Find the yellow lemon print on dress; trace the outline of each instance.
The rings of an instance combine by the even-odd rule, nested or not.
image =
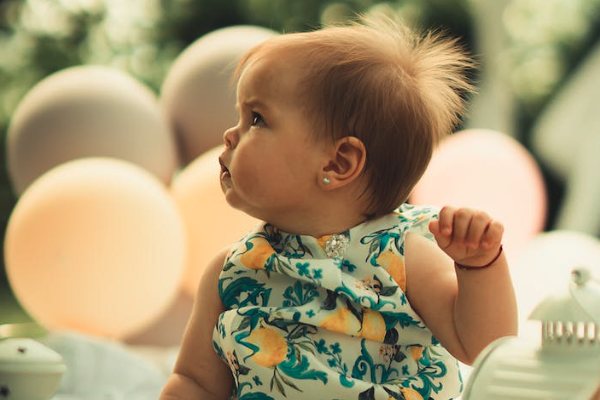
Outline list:
[[[257,364],[266,367],[272,367],[277,365],[285,360],[287,354],[288,346],[286,341],[275,329],[266,327],[254,330],[247,339],[248,342],[255,345],[259,348],[255,354],[250,358]]]
[[[385,339],[386,331],[386,327],[385,322],[381,314],[377,311],[370,309],[364,309],[362,328],[360,332],[359,331],[359,336],[364,338],[381,342]]]
[[[420,394],[420,393],[413,389],[412,388],[404,387],[405,388],[401,388],[401,392],[406,400],[423,400],[423,398]]]
[[[241,255],[240,261],[245,267],[250,269],[257,270],[264,269],[266,262],[275,252],[271,245],[265,240],[261,238],[254,238],[249,241],[252,245],[252,248]]]
[[[377,257],[376,261],[393,279],[398,285],[402,291],[406,292],[406,282],[405,267],[403,259],[399,256],[390,250],[382,253]]]
[[[319,325],[320,328],[351,335],[357,336],[361,328],[360,322],[352,313],[348,308],[338,308],[335,312],[328,315],[323,319]]]
[[[377,311],[370,309],[364,309],[363,314],[362,327],[358,318],[347,308],[340,308],[324,318],[319,325],[320,328],[377,341],[383,341],[386,334],[386,329],[385,322],[381,314]]]
[[[315,239],[319,247],[323,250],[325,250],[326,245],[328,241],[331,237],[333,235],[326,235]]]
[[[422,356],[423,355],[424,347],[420,346],[412,346],[410,349],[411,355],[414,361],[418,361]]]

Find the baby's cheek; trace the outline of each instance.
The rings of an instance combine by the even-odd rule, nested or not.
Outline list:
[[[247,166],[249,167],[239,169],[232,172],[233,181],[237,192],[244,198],[259,200],[264,196],[265,184],[269,178],[264,176],[255,166]]]

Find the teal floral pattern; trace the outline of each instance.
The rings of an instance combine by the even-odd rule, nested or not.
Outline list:
[[[218,354],[230,366],[236,384],[234,397],[240,400],[299,399],[332,400],[448,400],[459,396],[463,386],[456,360],[441,346],[410,305],[406,296],[406,278],[404,270],[404,240],[408,231],[434,239],[428,229],[429,220],[438,216],[436,209],[405,204],[392,214],[359,225],[342,234],[350,241],[342,257],[327,257],[325,249],[329,236],[316,238],[285,233],[268,224],[263,224],[243,238],[227,257],[219,281],[219,293],[227,311],[221,314],[213,335],[213,344]]]

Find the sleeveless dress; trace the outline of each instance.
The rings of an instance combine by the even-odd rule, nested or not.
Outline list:
[[[448,400],[460,396],[463,386],[457,361],[441,346],[410,305],[406,296],[406,279],[404,269],[404,240],[408,231],[434,239],[428,229],[429,220],[437,217],[437,209],[405,204],[394,213],[361,224],[341,234],[318,238],[281,232],[268,223],[260,225],[242,239],[227,257],[218,283],[220,296],[227,310],[221,314],[213,333],[213,345],[220,357],[229,365],[235,380],[233,398],[241,400],[266,400],[270,399],[309,400]]]

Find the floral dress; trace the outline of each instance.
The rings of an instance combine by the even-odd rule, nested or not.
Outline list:
[[[463,386],[457,362],[439,343],[410,305],[406,296],[406,278],[404,268],[404,240],[408,231],[434,239],[428,229],[429,220],[437,217],[437,209],[405,204],[394,213],[361,224],[343,233],[319,238],[284,233],[269,224],[262,224],[243,238],[227,257],[219,281],[219,294],[227,310],[221,314],[213,334],[213,344],[218,354],[231,368],[235,381],[235,398],[242,400],[288,399],[293,400],[390,400],[395,399],[418,400],[448,400],[459,396]]]

